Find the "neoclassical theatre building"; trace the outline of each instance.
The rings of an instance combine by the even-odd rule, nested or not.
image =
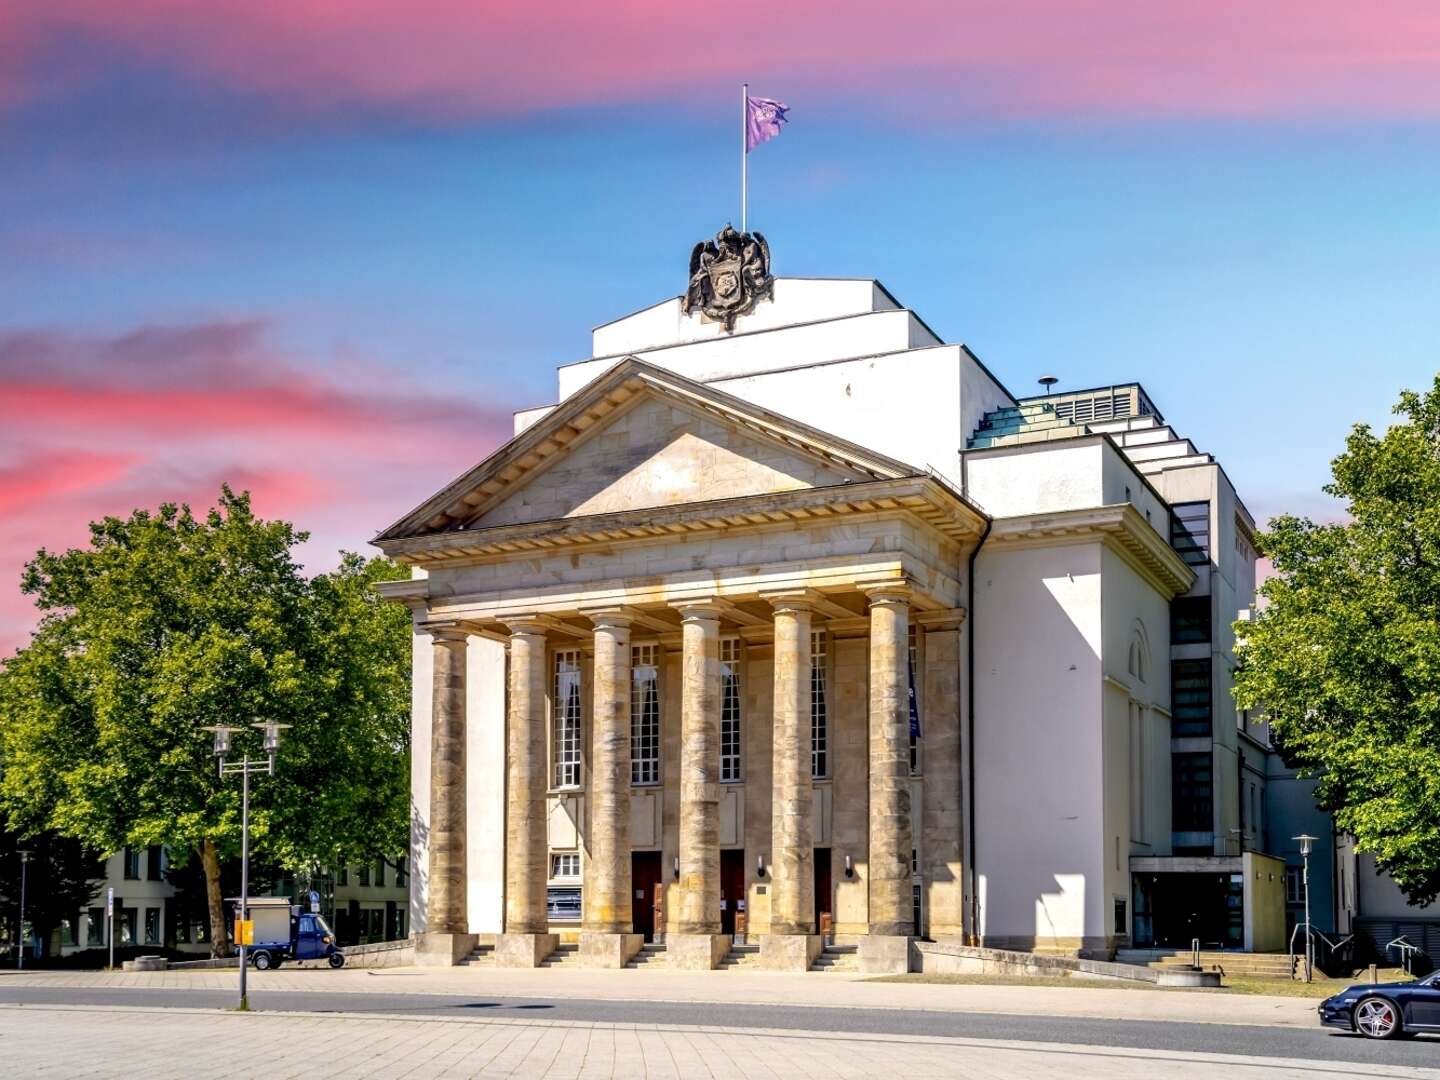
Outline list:
[[[538,966],[560,945],[581,964],[619,968],[661,950],[672,967],[716,968],[742,933],[766,968],[807,970],[827,945],[855,948],[864,971],[906,971],[927,941],[1106,955],[1129,945],[1227,941],[1237,948],[1283,947],[1284,863],[1266,854],[1246,770],[1264,775],[1269,749],[1230,704],[1231,624],[1253,599],[1253,523],[1217,462],[1169,425],[1138,383],[1017,398],[963,345],[946,343],[875,280],[772,278],[764,238],[727,229],[692,255],[687,292],[595,329],[592,357],[559,368],[556,402],[516,414],[514,439],[379,535],[377,546],[413,568],[413,579],[381,587],[414,616],[412,919],[421,961],[451,965],[490,948],[498,965]]]

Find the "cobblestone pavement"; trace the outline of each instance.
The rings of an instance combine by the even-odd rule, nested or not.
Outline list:
[[[6,1077],[135,1077],[207,1080],[234,1078],[366,1077],[419,1079],[442,1077],[622,1077],[855,1078],[891,1075],[1007,1080],[1011,1078],[1099,1078],[1151,1080],[1155,1077],[1209,1078],[1219,1074],[1281,1080],[1350,1077],[1440,1077],[1440,1070],[1377,1065],[1361,1066],[1209,1054],[931,1037],[733,1029],[697,1026],[645,1026],[478,1018],[450,1019],[274,1013],[240,1014],[198,1010],[0,1006],[0,1057]]]
[[[251,990],[353,993],[476,994],[610,1000],[775,1004],[879,1009],[894,1008],[1053,1016],[1084,1017],[1315,1028],[1315,1002],[1304,999],[1181,991],[1071,987],[879,983],[838,975],[729,972],[622,971],[386,968],[372,971],[287,968],[249,974]],[[154,973],[52,972],[0,973],[0,987],[25,986],[96,988],[233,989],[238,977],[233,969]]]

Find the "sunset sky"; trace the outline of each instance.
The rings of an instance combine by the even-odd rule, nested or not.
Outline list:
[[[312,531],[306,564],[322,570],[504,441],[512,409],[554,400],[554,366],[588,355],[591,326],[681,291],[690,245],[738,215],[739,82],[790,105],[790,126],[752,155],[752,225],[768,235],[778,275],[876,276],[947,339],[967,342],[1016,393],[1051,371],[1070,387],[1140,379],[1173,424],[1220,458],[1255,514],[1336,512],[1318,491],[1350,422],[1384,423],[1400,388],[1426,385],[1440,366],[1440,5],[1433,1],[1167,0],[711,4],[624,0],[601,4],[347,0],[0,0],[0,655],[25,642],[35,614],[16,586],[26,557],[84,542],[87,520],[170,499],[208,506],[222,481],[253,490],[258,510]]]

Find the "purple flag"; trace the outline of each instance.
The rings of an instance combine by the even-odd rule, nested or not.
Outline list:
[[[788,122],[786,115],[789,106],[771,99],[746,96],[746,119],[745,144],[747,153],[760,144],[779,135],[783,124]]]

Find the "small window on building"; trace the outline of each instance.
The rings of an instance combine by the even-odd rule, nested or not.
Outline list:
[[[555,671],[553,705],[553,726],[554,786],[558,788],[571,788],[580,786],[582,712],[580,650],[560,650],[555,655]]]
[[[1126,935],[1128,931],[1128,903],[1126,898],[1116,896],[1113,900],[1113,909],[1114,919],[1113,934],[1118,935]]]
[[[147,907],[145,911],[144,932],[144,945],[161,945],[161,921],[162,909],[158,907]]]
[[[1303,886],[1303,868],[1299,866],[1287,866],[1285,870],[1285,877],[1286,899],[1287,904],[1301,905],[1304,901]]]
[[[349,886],[349,871],[348,867],[342,867],[339,872],[338,877],[338,886]]]
[[[921,770],[921,725],[919,688],[917,684],[917,673],[919,669],[919,638],[918,627],[912,624],[908,630],[908,654],[910,729],[909,740],[909,771],[912,776],[919,775]]]
[[[660,783],[661,721],[658,694],[658,668],[659,646],[655,644],[643,644],[632,647],[631,740],[631,783],[637,785],[651,785]]]
[[[1172,736],[1178,738],[1212,736],[1212,661],[1208,658],[1196,660],[1172,660]]]
[[[87,944],[91,946],[103,945],[105,941],[105,912],[103,907],[92,907],[87,909]]]
[[[160,845],[153,845],[148,848],[148,859],[147,872],[148,880],[155,881],[160,881],[164,880],[165,863],[164,858],[164,848]]]
[[[1212,757],[1209,752],[1172,754],[1172,830],[1179,832],[1209,832],[1213,830]]]
[[[408,862],[408,857],[403,856],[396,861],[395,885],[402,888],[408,884],[407,868]]]
[[[912,907],[913,929],[916,936],[924,937],[923,922],[924,913],[923,904],[924,891],[922,883],[915,881],[912,885]]]
[[[1172,506],[1171,525],[1171,546],[1186,563],[1192,565],[1203,565],[1209,562],[1210,539],[1209,502],[1178,503]]]
[[[1171,644],[1186,644],[1207,643],[1211,641],[1210,596],[1187,596],[1174,599],[1171,606]]]
[[[141,869],[141,862],[142,852],[129,846],[125,846],[123,854],[123,875],[125,880],[140,880],[142,876]]]
[[[386,864],[383,858],[376,861],[374,883],[377,886],[385,886],[385,872]]]
[[[811,635],[811,712],[812,746],[812,777],[816,779],[829,777],[828,736],[828,709],[826,693],[826,637],[824,631],[813,631]]]
[[[551,879],[576,879],[580,877],[580,857],[579,852],[565,853],[553,854],[551,858]]]
[[[577,886],[553,887],[547,889],[547,918],[553,922],[579,922],[582,912],[581,888]]]
[[[358,868],[358,886],[367,887],[370,885],[370,867],[368,863]]]
[[[723,638],[720,643],[720,652],[722,676],[722,692],[720,770],[720,782],[739,782],[742,778],[742,714],[741,661],[743,654],[742,642],[737,638]]]

